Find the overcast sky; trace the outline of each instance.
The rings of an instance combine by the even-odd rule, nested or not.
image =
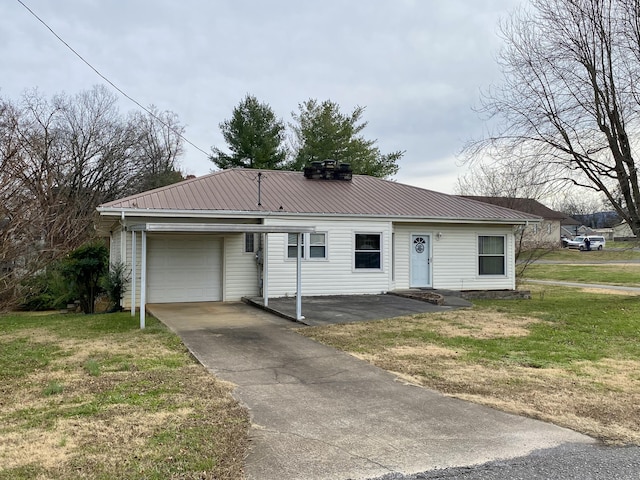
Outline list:
[[[406,149],[396,181],[453,194],[457,177],[463,172],[456,158],[465,142],[482,134],[482,121],[472,109],[478,104],[479,91],[500,80],[495,58],[501,44],[496,24],[521,2],[517,0],[262,0],[23,0],[35,13],[100,72],[139,103],[174,111],[186,127],[186,138],[209,153],[211,146],[226,147],[218,126],[248,92],[269,105],[287,123],[298,104],[310,98],[336,101],[346,114],[358,105],[367,107],[363,118],[370,123],[363,132],[366,138],[377,139],[382,153]],[[37,87],[48,96],[63,92],[73,94],[105,82],[75,56],[16,0],[2,0],[0,7],[0,57],[2,61],[0,95],[17,101],[24,90]],[[188,145],[181,166],[185,172],[197,175],[209,173],[214,167],[205,154]],[[123,97],[119,105],[123,112],[138,108]]]

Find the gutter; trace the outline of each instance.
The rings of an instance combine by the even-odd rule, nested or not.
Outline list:
[[[96,208],[101,216],[119,216],[126,211],[129,216],[152,217],[181,218],[189,217],[194,218],[205,218],[238,217],[256,219],[263,219],[269,217],[279,218],[298,217],[329,218],[333,219],[340,218],[361,218],[400,221],[405,223],[412,222],[466,223],[517,224],[539,223],[543,221],[542,217],[517,218],[485,218],[463,217],[441,217],[365,214],[323,213],[256,211],[202,210],[141,209],[102,207]]]

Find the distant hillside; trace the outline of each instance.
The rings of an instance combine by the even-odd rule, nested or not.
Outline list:
[[[572,215],[572,217],[583,225],[593,228],[609,228],[621,222],[621,219],[616,211],[607,211],[603,212],[598,212],[589,214],[577,215]]]

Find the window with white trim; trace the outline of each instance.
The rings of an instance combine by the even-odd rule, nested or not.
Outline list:
[[[306,233],[302,235],[302,258],[314,260],[325,259],[327,258],[327,233]],[[287,236],[287,258],[293,259],[297,257],[297,246],[298,234],[290,233]]]
[[[355,233],[354,263],[355,269],[380,269],[382,264],[381,251],[381,234],[369,233]]]
[[[299,234],[295,233],[287,233],[287,254],[288,258],[297,258],[297,250]],[[304,251],[304,233],[302,236],[302,258],[305,258]]]
[[[322,259],[326,258],[326,233],[309,233],[309,259]]]
[[[493,236],[485,235],[483,236],[478,236],[478,255],[479,275],[506,275],[505,236]]]

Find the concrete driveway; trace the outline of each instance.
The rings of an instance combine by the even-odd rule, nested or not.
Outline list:
[[[433,391],[403,383],[392,375],[363,361],[315,342],[295,333],[300,325],[242,303],[149,304],[149,311],[180,336],[197,359],[218,377],[236,384],[235,397],[250,409],[253,424],[250,452],[245,464],[248,479],[272,480],[293,479],[363,479],[395,472],[406,474],[453,466],[465,466],[525,455],[535,450],[571,443],[596,443],[593,439],[553,425],[504,413],[488,408],[443,396]]]

